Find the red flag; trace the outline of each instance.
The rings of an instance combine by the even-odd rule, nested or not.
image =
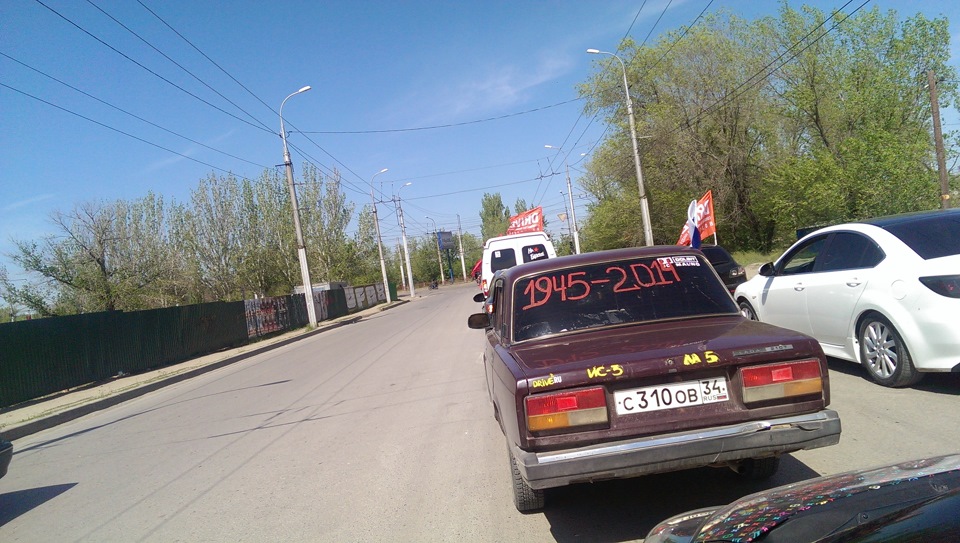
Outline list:
[[[543,222],[542,207],[539,206],[530,210],[521,213],[510,218],[509,222],[509,226],[506,233],[507,235],[528,232],[543,231]]]
[[[697,202],[696,211],[696,218],[701,240],[716,234],[716,227],[712,194],[712,190],[708,190],[701,199]],[[676,245],[690,245],[691,243],[689,224],[685,224]]]

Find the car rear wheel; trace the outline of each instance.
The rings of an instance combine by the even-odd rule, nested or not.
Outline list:
[[[523,479],[514,456],[508,449],[509,460],[511,468],[514,502],[517,510],[523,513],[530,512],[542,509],[545,503],[544,490],[539,490],[531,488],[527,482]]]
[[[739,475],[749,480],[763,480],[771,477],[778,471],[780,460],[779,456],[771,457],[751,459],[747,459],[739,462],[734,469]]]
[[[739,306],[741,315],[742,315],[750,320],[759,321],[759,319],[750,303],[745,300],[739,302]]]
[[[876,314],[870,316],[861,324],[858,336],[862,363],[872,380],[883,386],[890,387],[904,387],[917,383],[923,376],[914,366],[906,346],[898,332],[886,318]]]

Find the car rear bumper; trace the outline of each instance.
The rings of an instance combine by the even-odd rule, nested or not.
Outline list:
[[[13,455],[13,447],[12,443],[8,441],[0,440],[0,479],[6,474]]]
[[[539,489],[563,486],[569,484],[635,476],[694,468],[751,458],[757,458],[838,444],[842,426],[838,414],[832,410],[826,409],[812,414],[748,422],[741,424],[660,435],[564,450],[535,453],[514,448],[513,452],[522,475],[532,488]]]

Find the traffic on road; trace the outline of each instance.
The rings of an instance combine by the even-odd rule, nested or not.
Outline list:
[[[749,494],[828,475],[955,453],[960,437],[960,412],[954,408],[960,385],[955,374],[934,374],[910,388],[880,388],[849,362],[829,358],[830,406],[843,419],[839,444],[781,455],[778,471],[765,481],[745,480],[731,470],[708,467],[546,489],[546,507],[527,515],[516,510],[504,441],[486,390],[481,337],[463,324],[467,315],[478,312],[476,283],[461,283],[422,293],[417,299],[353,324],[276,349],[14,442],[16,452],[7,474],[0,482],[0,539],[7,541],[221,541],[260,540],[309,541],[546,541],[569,540],[640,541],[661,521],[691,510],[731,503]]]

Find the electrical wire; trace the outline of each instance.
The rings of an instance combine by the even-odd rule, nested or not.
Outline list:
[[[0,55],[34,72],[54,81],[96,101],[111,108],[177,137],[210,150],[243,162],[266,169],[271,167],[256,163],[213,147],[200,142],[162,126],[112,104],[59,79],[46,73],[0,51]]]
[[[33,95],[21,90],[0,82],[0,86],[8,89],[70,114],[107,129],[178,156],[227,174],[234,175],[241,179],[252,181],[252,179],[237,175],[230,171],[178,152],[103,123]]]
[[[45,4],[40,0],[33,0],[79,30],[126,59],[170,85],[205,104],[237,120],[260,130],[271,131],[239,117],[202,98],[180,86],[142,64],[104,41],[51,7]]]

